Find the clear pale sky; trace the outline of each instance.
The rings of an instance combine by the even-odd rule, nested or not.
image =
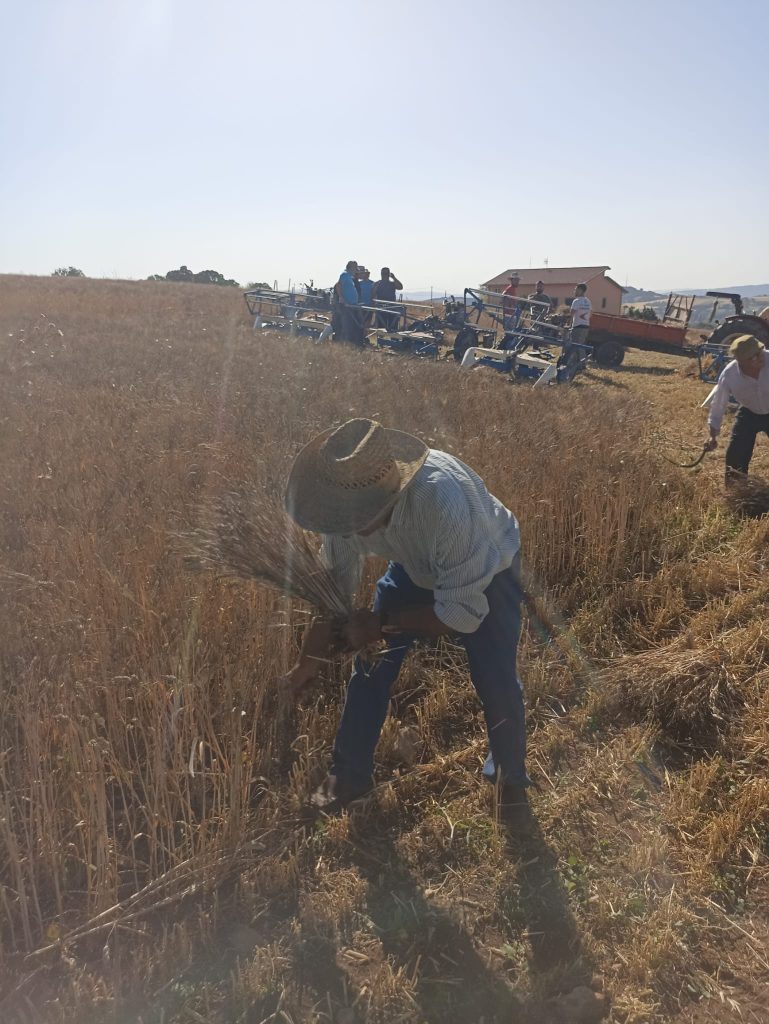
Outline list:
[[[5,5],[0,73],[0,272],[46,274],[61,265],[76,265],[92,276],[140,278],[186,264],[195,270],[212,268],[240,280],[331,282],[351,257],[373,269],[389,264],[410,289],[456,290],[512,267],[608,264],[618,282],[653,288],[758,283],[769,280],[769,135],[767,131],[769,6],[762,0],[646,0],[554,0],[540,4],[515,0],[261,3],[257,0],[29,0]]]

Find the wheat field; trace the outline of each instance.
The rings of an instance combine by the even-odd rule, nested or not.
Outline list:
[[[170,1024],[563,1022],[764,1022],[769,1014],[769,722],[768,524],[738,517],[723,504],[718,455],[690,474],[666,463],[702,437],[704,389],[684,359],[633,353],[618,372],[591,371],[569,386],[533,391],[494,374],[252,331],[238,291],[210,286],[0,276],[0,1021]],[[493,825],[490,788],[480,781],[486,736],[460,651],[449,643],[419,649],[402,672],[379,749],[376,798],[343,817],[310,821],[305,798],[325,772],[349,663],[330,662],[318,692],[291,707],[279,683],[296,653],[309,608],[248,583],[187,570],[183,537],[200,526],[201,508],[243,488],[279,494],[294,455],[313,433],[355,415],[413,432],[468,462],[520,519],[531,600],[522,656],[537,829],[524,841],[509,841]],[[596,993],[589,1016],[569,1000],[583,989]]]

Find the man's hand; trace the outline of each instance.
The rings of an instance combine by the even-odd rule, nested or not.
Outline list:
[[[341,629],[342,636],[351,650],[355,651],[364,649],[382,640],[382,622],[379,614],[365,609],[361,609],[352,613]]]
[[[718,442],[716,434],[711,433],[710,437],[705,441],[704,446],[705,451],[709,452],[714,451],[717,447]]]
[[[282,680],[293,698],[298,699],[312,687],[319,677],[322,666],[326,661],[335,645],[336,631],[336,624],[326,619],[316,618],[305,631],[301,649],[297,662]]]
[[[281,680],[282,684],[288,689],[290,696],[297,701],[308,692],[317,681],[319,674],[318,665],[311,662],[300,660],[294,666]]]

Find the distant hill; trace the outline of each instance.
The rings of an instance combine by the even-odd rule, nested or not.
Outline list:
[[[691,295],[703,295],[707,291],[717,291],[735,293],[747,297],[764,296],[769,295],[769,283],[764,284],[752,285],[709,286],[706,288],[684,289],[674,289],[678,294]]]
[[[649,302],[667,297],[660,293],[630,286],[623,287],[623,303],[628,304],[643,302]]]
[[[425,301],[429,301],[431,297],[431,292],[428,290],[404,290],[401,294],[402,300]],[[433,301],[442,302],[445,296],[453,294],[461,298],[463,294],[463,289],[459,288],[455,293],[449,292],[447,293],[442,290],[434,289],[432,295]]]
[[[769,283],[765,284],[749,285],[712,286],[696,288],[676,288],[666,289],[663,293],[630,286],[623,287],[623,304],[629,304],[643,302],[653,302],[660,299],[666,298],[671,291],[676,294],[704,296],[707,291],[719,291],[739,294],[746,298],[769,295]]]

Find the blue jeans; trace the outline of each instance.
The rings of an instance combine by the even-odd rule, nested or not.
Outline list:
[[[512,566],[496,575],[485,592],[490,610],[475,633],[457,635],[467,654],[471,678],[483,708],[491,750],[483,769],[484,775],[494,782],[498,769],[501,782],[523,786],[530,784],[525,767],[526,736],[523,691],[517,672],[516,660],[521,628],[520,556],[516,556]],[[373,773],[375,749],[388,711],[390,692],[406,655],[416,636],[406,634],[391,639],[381,657],[373,663],[356,656],[333,752],[332,773],[353,790],[365,790]],[[373,609],[389,611],[416,605],[433,605],[434,592],[415,585],[401,565],[391,562],[385,574],[377,583]]]

